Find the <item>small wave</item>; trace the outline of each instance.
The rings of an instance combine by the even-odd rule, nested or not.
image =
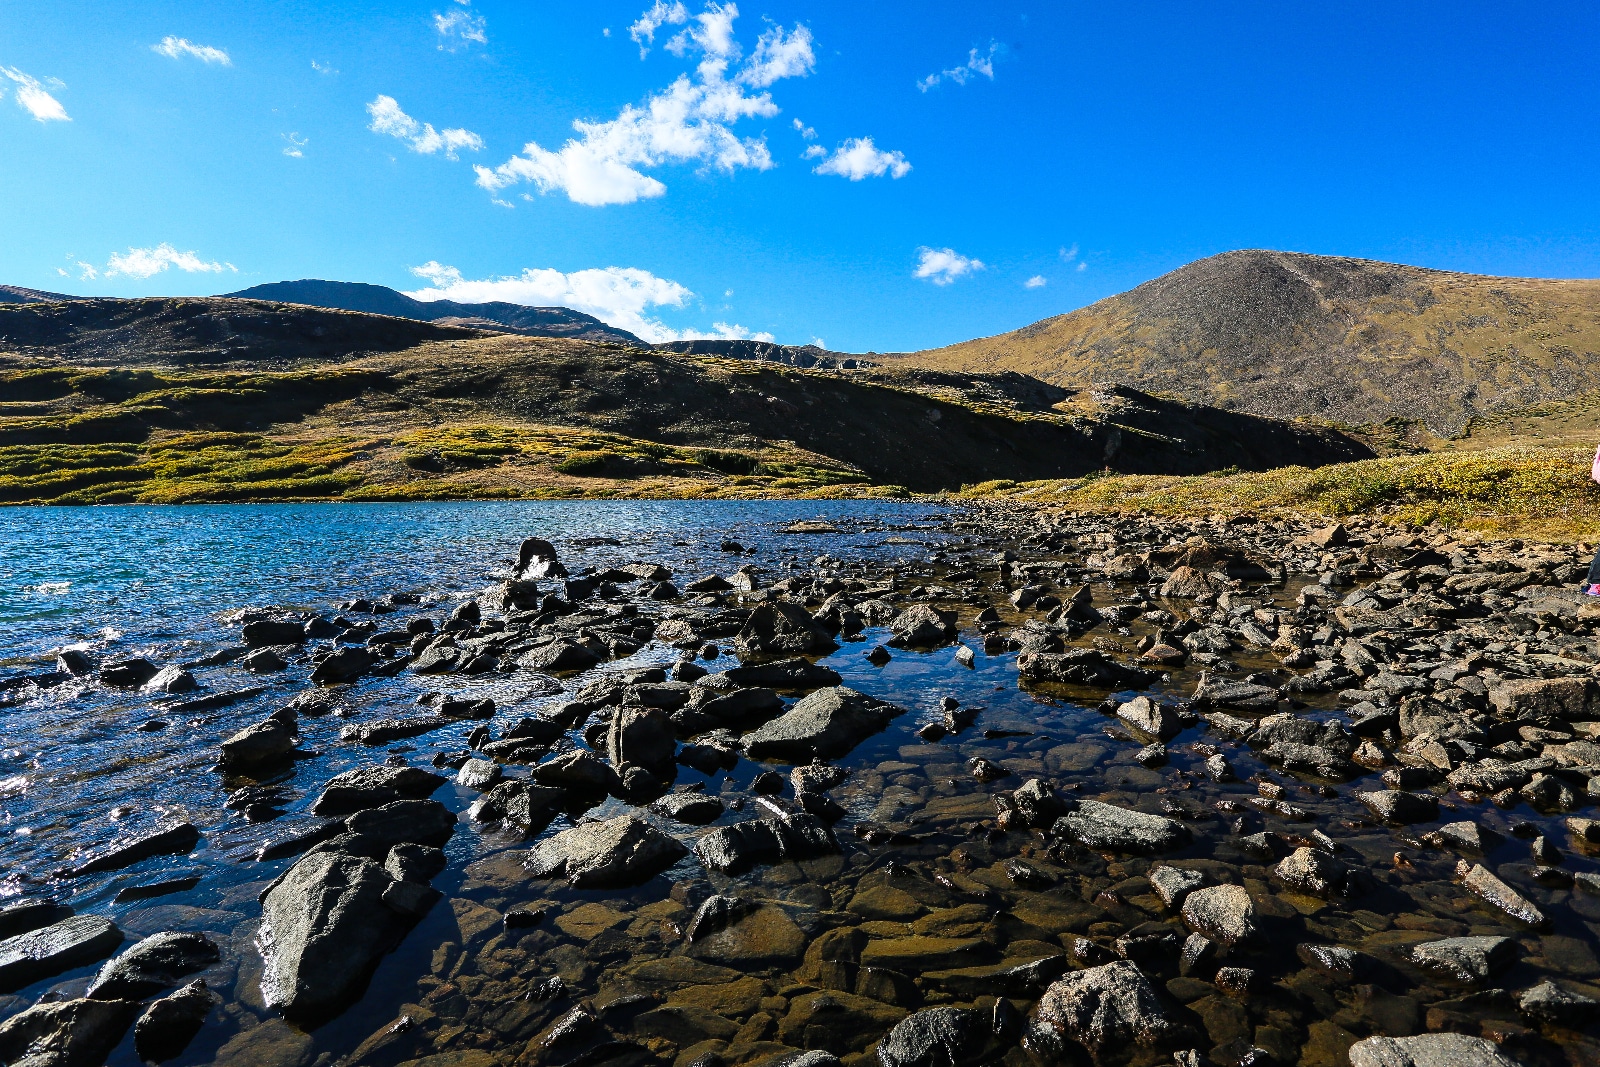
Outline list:
[[[24,587],[25,592],[38,596],[59,596],[68,592],[71,587],[71,582],[65,581],[54,581],[40,583],[36,585]]]

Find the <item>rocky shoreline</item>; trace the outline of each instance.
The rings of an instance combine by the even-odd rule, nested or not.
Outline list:
[[[183,717],[268,699],[271,713],[223,740],[195,790],[218,793],[227,829],[172,816],[60,854],[52,871],[8,874],[21,900],[0,910],[0,987],[0,1059],[7,1063],[204,1062],[701,1067],[1072,1063],[1524,1067],[1599,1062],[1600,804],[1600,608],[1575,593],[1588,561],[1579,548],[1243,517],[1183,522],[988,505],[944,512],[941,546],[917,561],[831,555],[828,524],[796,525],[818,554],[761,555],[733,541],[703,546],[691,572],[649,559],[580,568],[573,546],[529,538],[496,586],[441,609],[407,589],[324,612],[236,611],[237,641],[184,663],[63,653],[55,667],[0,682],[11,707],[68,684],[135,691],[158,703],[138,729],[157,736]],[[117,905],[190,892],[208,876],[169,865],[211,854],[244,871],[221,920],[125,932],[103,906],[77,907],[76,888],[129,869],[149,876],[117,889]],[[409,710],[364,703],[365,686],[404,677],[431,685]],[[514,680],[521,697],[509,706],[477,694],[481,679]],[[352,769],[318,776],[318,754],[357,754]]]

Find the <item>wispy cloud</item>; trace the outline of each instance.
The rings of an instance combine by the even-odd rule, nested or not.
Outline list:
[[[798,118],[794,118],[792,121],[793,128],[806,140],[811,140],[815,139],[817,135],[815,129],[806,125]]]
[[[870,177],[881,177],[887,173],[894,179],[900,179],[913,168],[900,151],[881,151],[875,146],[872,136],[848,139],[814,169],[815,173],[841,176],[855,182]],[[815,153],[809,148],[805,156],[814,157]]]
[[[1087,270],[1087,263],[1079,258],[1079,246],[1075,243],[1069,247],[1063,247],[1059,249],[1058,254],[1063,263],[1076,264],[1074,269],[1079,272]]]
[[[702,56],[693,74],[681,74],[667,89],[649,96],[642,106],[625,105],[616,118],[601,122],[573,121],[578,135],[553,151],[533,141],[499,167],[476,166],[477,184],[492,194],[526,181],[543,193],[562,192],[573,202],[589,206],[624,204],[665,194],[665,184],[643,171],[673,163],[696,163],[730,173],[739,169],[768,170],[774,165],[764,137],[741,137],[731,128],[743,119],[773,117],[780,111],[768,92],[748,93],[744,87],[764,88],[778,79],[808,75],[814,64],[811,35],[802,25],[788,31],[776,26],[763,33],[750,60],[730,77],[729,73],[742,51],[733,34],[737,5],[710,3],[700,15],[678,20],[679,5],[655,4],[629,31],[644,48],[660,25],[685,23],[687,27],[668,42],[667,48],[679,56],[695,52]]]
[[[151,46],[152,51],[176,60],[186,57],[196,58],[207,65],[232,66],[231,58],[225,50],[209,46],[198,45],[184,38],[168,35],[157,44]]]
[[[287,143],[282,151],[284,155],[293,158],[303,158],[303,148],[309,143],[309,139],[302,137],[295,131],[281,135]]]
[[[704,338],[744,338],[771,341],[773,335],[753,332],[737,324],[718,322],[709,330],[674,330],[649,313],[656,308],[685,308],[695,295],[687,287],[642,269],[613,267],[589,269],[566,273],[552,269],[526,269],[519,275],[476,280],[465,279],[459,269],[432,261],[412,269],[412,273],[432,284],[406,294],[423,301],[445,299],[468,303],[502,301],[530,306],[563,306],[597,317],[608,324],[626,330],[651,343]]]
[[[981,54],[977,48],[970,49],[968,61],[953,68],[937,72],[922,79],[917,83],[918,89],[925,93],[946,80],[962,85],[975,76],[982,76],[992,81],[994,77],[994,60],[1002,48],[997,42],[991,41],[987,53]]]
[[[486,19],[469,11],[467,3],[459,1],[462,5],[456,9],[441,13],[433,13],[433,24],[439,39],[437,48],[447,51],[458,51],[473,44],[487,44]]]
[[[1041,275],[1034,275],[1026,280],[1023,284],[1025,288],[1032,289],[1042,288],[1047,285],[1047,279]]]
[[[651,8],[644,12],[629,28],[629,36],[639,46],[641,59],[645,58],[654,42],[654,33],[664,25],[681,25],[687,22],[689,16],[686,6],[679,0],[669,4],[659,0],[655,0]]]
[[[405,113],[393,97],[381,94],[365,106],[371,120],[368,128],[373,132],[394,137],[405,142],[411,150],[423,154],[443,153],[449,159],[457,159],[457,150],[466,149],[477,151],[482,149],[484,143],[479,135],[462,128],[447,128],[439,132],[430,124],[420,122]]]
[[[172,268],[191,273],[237,271],[233,264],[202,260],[194,251],[180,251],[170,244],[163,243],[152,248],[130,247],[127,252],[111,255],[104,273],[106,277],[122,275],[141,279],[148,278]]]
[[[985,264],[979,260],[962,255],[950,248],[938,249],[924,246],[918,249],[918,263],[913,273],[914,277],[927,280],[938,286],[947,286],[964,275],[985,269]]]
[[[72,121],[63,106],[45,87],[45,83],[13,67],[0,67],[0,74],[16,85],[15,93],[18,105],[41,123],[53,121]],[[65,84],[55,79],[47,79],[50,88],[59,91],[65,88]]]
[[[320,62],[313,58],[310,62],[311,67],[320,74],[332,76],[341,73],[329,63]]]

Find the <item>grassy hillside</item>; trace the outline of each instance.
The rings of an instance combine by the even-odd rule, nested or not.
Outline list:
[[[1476,415],[1507,411],[1600,388],[1600,281],[1493,278],[1354,259],[1262,251],[1239,251],[1200,260],[1120,295],[1013,332],[895,358],[903,364],[966,372],[1020,371],[1066,387],[1119,382],[1196,401],[1280,418],[1313,417],[1352,425],[1419,419],[1434,435],[1454,436]]]

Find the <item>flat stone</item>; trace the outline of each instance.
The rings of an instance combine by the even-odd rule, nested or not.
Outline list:
[[[1203,884],[1205,880],[1204,874],[1199,871],[1163,866],[1156,866],[1151,868],[1147,876],[1153,889],[1168,908],[1180,906],[1189,892]]]
[[[199,843],[200,833],[192,823],[183,822],[157,828],[147,832],[126,836],[99,850],[76,858],[74,865],[62,873],[67,877],[80,877],[86,874],[119,870],[156,855],[181,854],[188,853]]]
[[[814,758],[835,759],[844,756],[863,740],[885,728],[893,718],[906,713],[906,709],[874,698],[842,685],[818,690],[801,699],[783,715],[744,736],[746,755],[755,760],[776,759],[807,763]]]
[[[540,842],[528,855],[523,865],[536,877],[565,877],[574,888],[608,888],[639,884],[662,872],[687,854],[687,849],[675,839],[635,816],[624,815],[602,822],[581,824]]]
[[[1187,828],[1171,819],[1092,800],[1080,801],[1077,810],[1064,815],[1053,824],[1052,832],[1076,841],[1088,848],[1138,853],[1153,853],[1180,847],[1190,842],[1191,834]]]
[[[667,794],[651,805],[652,810],[676,821],[690,824],[701,825],[709,823],[721,816],[725,809],[721,799],[690,791]]]
[[[1438,818],[1438,805],[1437,798],[1427,794],[1421,794],[1397,790],[1358,792],[1354,795],[1379,818],[1385,822],[1403,824],[1431,821]]]
[[[15,1067],[96,1067],[104,1063],[139,1013],[140,1005],[135,1001],[78,999],[63,1001],[49,1001],[32,1006],[0,1023],[0,1060]]]
[[[422,800],[428,797],[448,780],[443,776],[420,768],[378,765],[351,769],[330,779],[310,810],[317,816],[347,816],[359,811],[378,807],[402,799]]]
[[[780,908],[774,905],[761,905],[751,908],[740,908],[728,922],[707,935],[699,925],[689,951],[694,958],[729,967],[742,968],[793,966],[801,959],[810,940],[797,924]]]
[[[1494,971],[1510,963],[1516,957],[1516,945],[1507,937],[1471,936],[1446,939],[1414,945],[1411,950],[1411,958],[1418,966],[1461,982],[1478,983],[1486,981]]]
[[[1547,979],[1523,993],[1518,1002],[1519,1010],[1525,1015],[1538,1021],[1573,1027],[1583,1027],[1600,1015],[1600,1003],[1588,997],[1566,990]]]
[[[207,988],[203,980],[197,979],[175,992],[150,1004],[134,1025],[134,1042],[136,1054],[146,1063],[162,1063],[182,1054],[221,998]]]
[[[1505,883],[1481,864],[1468,865],[1464,860],[1457,863],[1456,874],[1467,888],[1493,907],[1514,919],[1533,927],[1543,927],[1547,921],[1541,910]]]
[[[1372,1037],[1359,1041],[1349,1048],[1349,1067],[1522,1067],[1518,1063],[1501,1052],[1498,1047],[1485,1040],[1456,1033],[1439,1033],[1397,1038]]]
[[[911,974],[934,970],[954,969],[972,963],[979,962],[984,953],[992,950],[985,942],[972,938],[951,938],[915,936],[902,938],[874,938],[862,949],[860,961],[863,966],[876,966]]]
[[[68,970],[104,959],[122,943],[124,936],[115,924],[100,916],[74,916],[57,923],[11,937],[0,942],[0,992],[10,992],[24,987],[39,979],[51,977]]]

